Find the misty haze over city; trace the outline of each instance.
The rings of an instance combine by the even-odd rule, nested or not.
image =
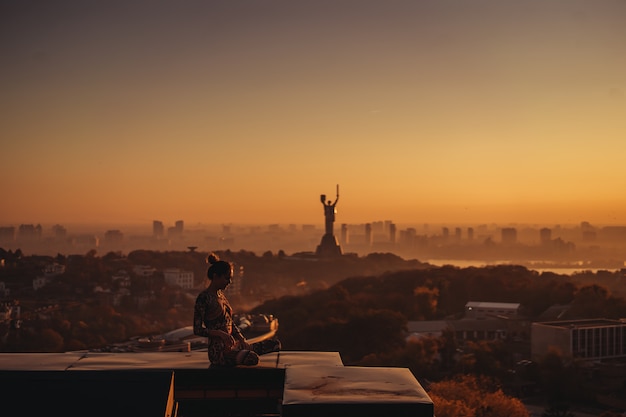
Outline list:
[[[391,219],[359,224],[337,223],[334,232],[344,252],[363,256],[373,252],[392,253],[407,259],[414,259],[435,264],[449,263],[459,266],[511,263],[542,269],[563,268],[570,270],[593,269],[619,269],[624,267],[624,255],[626,248],[626,226],[601,226],[583,222],[577,225],[549,226],[518,224],[480,224],[476,225],[426,224],[410,226],[398,226]],[[103,225],[44,225],[36,224],[0,225],[0,246],[7,250],[21,249],[24,254],[54,255],[59,254],[83,254],[92,250],[102,255],[108,252],[126,253],[139,249],[185,251],[191,247],[200,251],[225,250],[237,251],[245,250],[261,254],[267,251],[276,252],[281,251],[288,255],[314,251],[325,230],[318,224],[220,225],[186,224],[183,219],[170,223],[156,220],[149,224],[111,226]]]

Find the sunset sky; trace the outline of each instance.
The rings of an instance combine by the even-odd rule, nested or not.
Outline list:
[[[180,0],[31,1],[0,0],[0,126],[2,192],[0,227],[28,223],[149,223],[155,219],[193,223],[324,223],[320,194],[334,198],[336,184],[340,184],[337,223],[356,223],[390,219],[398,224],[511,222],[541,224],[580,223],[626,225],[626,1],[622,0]]]

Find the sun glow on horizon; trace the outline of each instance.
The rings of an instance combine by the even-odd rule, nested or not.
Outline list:
[[[588,2],[563,0],[491,1],[478,3],[389,0],[352,2],[272,0],[253,7],[210,1],[189,5],[141,1],[124,9],[108,3],[86,5],[74,0],[60,0],[58,7],[31,7],[18,3],[0,5],[0,24],[6,31],[0,42],[4,65],[0,66],[0,134],[5,160],[0,168],[5,198],[0,208],[0,224],[85,222],[130,223],[166,218],[213,224],[323,223],[319,194],[333,194],[335,183],[342,185],[337,222],[358,223],[387,218],[397,223],[571,223],[626,224],[626,164],[626,58],[626,3],[607,0]]]

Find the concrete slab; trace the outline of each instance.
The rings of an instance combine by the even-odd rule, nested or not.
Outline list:
[[[157,352],[135,353],[88,353],[73,365],[69,370],[104,370],[108,369],[123,370],[128,370],[139,369],[146,370],[151,369],[155,370],[198,369],[208,369],[209,363],[206,352],[195,352]]]
[[[344,366],[339,353],[339,352],[300,351],[282,351],[280,352],[275,352],[264,355],[261,356],[259,366],[285,368],[296,366]]]
[[[405,368],[367,367],[299,366],[287,368],[282,407],[282,417],[308,417],[324,415],[326,417],[353,415],[378,417],[387,415],[397,417],[434,416],[433,402],[409,370]]]
[[[72,367],[85,353],[76,352],[74,353],[4,353],[0,354],[0,370],[14,371],[31,370],[62,371]]]

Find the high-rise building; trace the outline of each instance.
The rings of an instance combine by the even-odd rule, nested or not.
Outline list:
[[[345,245],[349,244],[349,230],[348,225],[344,223],[344,224],[341,225],[341,231],[340,233],[341,243]]]
[[[159,238],[163,237],[164,233],[164,226],[163,222],[158,220],[154,220],[152,229],[153,231],[153,237],[158,238]]]
[[[0,227],[0,241],[7,242],[11,242],[15,240],[15,227],[11,226],[6,226],[8,227]]]
[[[42,232],[42,226],[38,224],[39,225],[27,224],[20,224],[18,231],[18,238],[21,240],[36,240],[41,238]]]
[[[552,239],[552,232],[550,228],[541,228],[539,232],[540,236],[540,240],[541,244],[545,244],[549,243]]]
[[[62,238],[66,237],[67,233],[67,231],[65,227],[59,224],[57,224],[52,227],[52,230],[55,238]]]
[[[124,237],[123,233],[119,230],[109,230],[105,232],[104,237],[104,241],[107,243],[118,243],[122,242]]]
[[[168,230],[168,236],[171,237],[181,237],[183,233],[184,227],[184,223],[182,220],[178,220],[177,222],[176,220],[174,227],[169,227]]]
[[[512,244],[517,242],[517,232],[516,228],[511,227],[501,228],[501,239],[502,243],[507,244]]]

